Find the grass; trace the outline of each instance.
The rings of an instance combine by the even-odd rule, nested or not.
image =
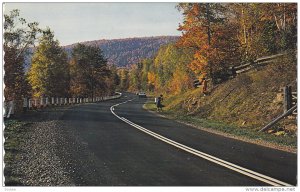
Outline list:
[[[196,127],[208,130],[209,131],[216,132],[227,135],[244,140],[249,140],[255,143],[260,141],[281,146],[285,146],[293,149],[297,149],[297,137],[293,135],[275,136],[277,135],[268,134],[252,129],[240,127],[223,122],[208,119],[200,118],[196,116],[183,114],[182,112],[179,112],[173,109],[171,110],[166,109],[165,111],[161,113],[163,115],[167,117],[181,122],[190,124]],[[156,111],[156,106],[151,102],[147,102],[144,106],[145,109],[152,111]]]
[[[4,122],[5,126],[4,135],[5,139],[4,148],[6,151],[13,151],[17,150],[19,145],[21,141],[22,132],[24,131],[23,128],[24,125],[26,125],[26,123],[16,120],[7,120]]]
[[[297,75],[296,71],[297,62],[293,55],[291,54],[286,57],[276,61],[258,70],[254,70],[238,75],[234,78],[232,78],[213,87],[209,85],[209,94],[205,96],[202,92],[201,88],[184,91],[180,94],[175,94],[169,93],[165,95],[163,103],[165,106],[162,114],[170,118],[185,122],[201,128],[209,129],[213,131],[235,136],[258,142],[268,145],[273,143],[272,147],[283,146],[288,146],[289,149],[293,148],[293,152],[297,147],[297,125],[295,116],[290,116],[280,121],[264,134],[257,131],[283,113],[283,102],[282,87],[288,85],[292,86],[293,91],[297,91]],[[156,109],[154,102],[145,104],[145,108],[155,111]],[[282,149],[287,147],[281,147]]]
[[[12,176],[10,177],[5,177],[5,186],[20,186],[21,184],[19,178]]]
[[[19,155],[18,153],[20,148],[20,144],[24,141],[23,140],[22,136],[24,132],[24,127],[27,123],[21,121],[9,119],[4,121],[5,128],[4,132],[4,136],[5,140],[4,145],[5,154],[4,156],[5,170],[4,168],[5,184],[7,186],[12,186],[21,185],[19,178],[14,175],[12,167],[19,161]]]
[[[156,111],[156,109],[157,109],[155,104],[152,102],[148,101],[148,102],[144,104],[144,108],[147,109],[151,111]]]

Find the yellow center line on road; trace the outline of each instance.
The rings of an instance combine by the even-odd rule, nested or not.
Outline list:
[[[167,138],[163,136],[149,130],[126,119],[126,118],[118,116],[114,111],[114,107],[128,102],[133,100],[129,100],[125,102],[124,102],[111,106],[110,110],[111,110],[112,114],[124,122],[132,126],[141,131],[158,139],[173,146],[195,155],[202,158],[217,164],[232,170],[247,176],[263,182],[269,184],[273,186],[287,186],[289,187],[293,185],[281,181],[276,179],[262,174],[248,169],[234,164],[213,156],[208,154],[189,147]]]

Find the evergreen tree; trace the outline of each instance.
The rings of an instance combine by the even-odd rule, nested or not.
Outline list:
[[[107,65],[107,61],[104,57],[102,51],[99,47],[93,46],[88,46],[81,44],[77,44],[73,50],[70,65],[71,85],[70,90],[72,95],[75,96],[93,97],[98,95],[102,95],[107,92],[112,90],[108,90],[112,87],[107,84],[107,79],[112,75],[110,70],[109,70]]]

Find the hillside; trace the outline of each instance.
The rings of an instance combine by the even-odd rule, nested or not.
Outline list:
[[[153,57],[158,50],[160,46],[176,41],[180,37],[174,36],[158,36],[154,37],[130,38],[123,39],[105,40],[100,40],[81,42],[82,44],[89,45],[95,45],[100,47],[103,51],[104,55],[108,60],[109,63],[115,65],[119,67],[123,67],[139,62],[141,59]],[[70,55],[72,49],[76,44],[71,45],[63,46]]]
[[[209,128],[227,133],[231,133],[244,136],[251,137],[258,139],[266,136],[262,134],[258,135],[257,131],[263,127],[276,117],[283,113],[283,96],[282,88],[287,85],[291,85],[294,92],[297,91],[297,84],[296,80],[297,74],[297,59],[287,56],[258,70],[253,70],[239,75],[235,78],[231,79],[216,86],[211,90],[209,95],[204,96],[202,92],[202,88],[193,89],[176,95],[169,95],[164,92],[164,101],[165,109],[164,114],[170,115],[176,119],[182,120],[202,127]],[[294,146],[296,145],[295,139],[290,138],[296,138],[297,128],[295,117],[291,116],[281,121],[269,130],[268,133],[274,136],[277,143]],[[149,104],[146,108],[151,108],[155,110],[153,104]],[[284,137],[278,137],[278,134],[282,135]]]
[[[177,41],[179,37],[177,36],[159,36],[155,37],[129,38],[122,39],[104,40],[106,39],[93,41],[79,42],[86,45],[94,45],[98,46],[102,49],[104,56],[108,59],[108,63],[116,65],[118,67],[125,67],[129,65],[134,64],[138,62],[142,59],[149,58],[153,57],[161,46],[173,42]],[[24,65],[27,72],[31,64],[31,58],[34,51],[34,48],[29,48],[28,53],[25,57],[25,61]],[[77,43],[69,45],[63,47],[70,57],[72,49]]]

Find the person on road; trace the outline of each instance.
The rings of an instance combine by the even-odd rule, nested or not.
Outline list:
[[[163,107],[162,103],[163,99],[163,95],[161,95],[157,98],[156,103],[157,107],[157,111],[160,112],[161,111],[162,113],[162,107]]]

